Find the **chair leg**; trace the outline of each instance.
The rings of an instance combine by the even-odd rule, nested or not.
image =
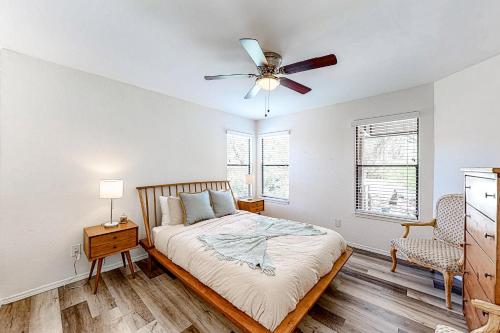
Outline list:
[[[395,272],[397,265],[397,258],[396,254],[397,250],[394,246],[392,246],[390,252],[392,260],[392,265],[391,272]]]
[[[451,309],[452,308],[451,297],[451,292],[453,281],[453,274],[449,272],[443,272],[444,283],[445,287],[445,295],[446,305],[448,309]]]

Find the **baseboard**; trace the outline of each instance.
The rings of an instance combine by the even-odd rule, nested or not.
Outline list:
[[[88,277],[89,271],[88,271],[71,277],[57,281],[35,288],[10,296],[4,298],[0,300],[0,305],[6,304],[29,297],[33,296],[40,293],[56,288],[66,285],[70,283],[85,279]],[[122,261],[118,261],[111,264],[103,265],[101,272],[104,272],[112,270],[122,266]],[[142,254],[137,256],[131,257],[133,262],[142,260],[147,258],[147,254]]]
[[[371,247],[356,243],[352,242],[347,242],[349,246],[370,252],[386,256],[389,256],[389,252],[387,250],[383,250]]]

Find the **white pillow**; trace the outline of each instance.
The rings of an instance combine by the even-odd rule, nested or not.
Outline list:
[[[168,202],[168,197],[163,196],[159,196],[159,200],[161,212],[162,213],[161,224],[162,226],[170,224],[169,223],[170,219],[169,215]]]
[[[181,199],[178,197],[169,196],[168,198],[169,220],[169,225],[172,225],[183,224],[183,210],[181,202]]]
[[[160,206],[161,212],[162,214],[161,225],[174,225],[183,223],[183,213],[180,198],[176,197],[169,196],[167,197],[163,196],[159,196]]]

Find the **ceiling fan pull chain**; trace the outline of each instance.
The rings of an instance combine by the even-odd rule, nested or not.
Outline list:
[[[268,84],[269,88],[267,92],[267,110],[265,116],[266,118],[270,112],[270,95],[271,91],[270,86],[270,81],[268,81]]]
[[[265,100],[265,118],[267,118],[268,101],[268,95],[266,95],[264,96]]]

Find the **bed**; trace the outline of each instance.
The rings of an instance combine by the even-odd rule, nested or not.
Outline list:
[[[159,196],[175,196],[181,192],[198,192],[206,189],[221,190],[231,189],[228,181],[199,182],[143,186],[137,188],[139,196],[147,238],[141,240],[141,244],[148,253],[150,260],[154,259],[168,270],[199,296],[220,311],[239,328],[245,332],[292,332],[330,283],[352,253],[341,236],[334,231],[317,227],[326,234],[312,237],[291,235],[270,239],[267,243],[267,252],[276,268],[276,275],[270,276],[257,269],[252,269],[246,265],[237,262],[220,260],[198,240],[197,236],[225,232],[243,233],[252,229],[257,219],[268,218],[242,211],[235,214],[203,221],[190,226],[180,225],[161,226],[157,201]]]

